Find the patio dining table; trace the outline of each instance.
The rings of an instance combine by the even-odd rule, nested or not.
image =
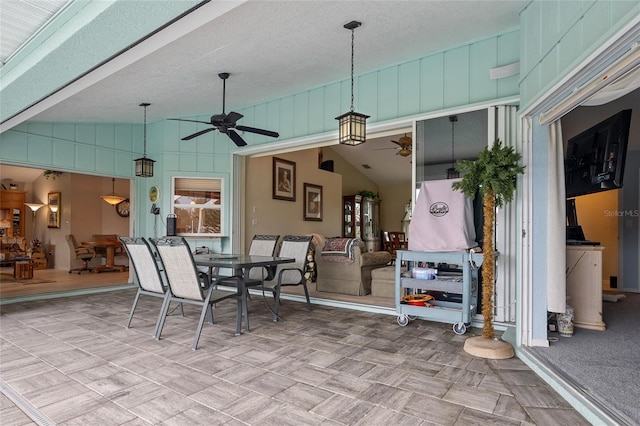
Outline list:
[[[209,277],[214,276],[213,271],[214,268],[225,269],[230,269],[233,271],[231,275],[225,276],[219,276],[221,281],[234,279],[237,283],[238,289],[241,295],[241,302],[242,316],[245,320],[245,331],[250,333],[250,329],[247,305],[247,290],[244,282],[248,279],[250,269],[257,267],[266,267],[295,262],[294,258],[263,256],[243,254],[194,254],[195,265],[209,268]],[[241,321],[238,321],[235,335],[241,335]]]

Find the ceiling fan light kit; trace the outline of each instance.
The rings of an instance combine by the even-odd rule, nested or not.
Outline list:
[[[405,157],[410,156],[412,153],[412,138],[405,135],[403,137],[399,138],[399,141],[390,141],[400,146],[400,148],[396,153],[396,155],[401,155],[399,156]]]
[[[242,114],[233,111],[228,114],[225,113],[226,93],[226,81],[229,77],[230,73],[223,72],[218,74],[219,78],[223,80],[223,106],[221,114],[212,115],[209,122],[197,120],[181,119],[174,119],[170,118],[169,120],[189,122],[201,123],[211,125],[212,127],[202,130],[182,138],[181,140],[186,141],[197,137],[215,130],[226,135],[239,147],[248,145],[238,132],[247,132],[276,138],[280,136],[278,132],[241,125],[236,124],[239,119],[243,118]]]
[[[352,146],[361,144],[366,142],[366,120],[370,116],[355,112],[354,107],[354,30],[360,26],[362,22],[352,21],[343,26],[351,32],[351,102],[350,111],[335,118],[339,121],[339,136],[338,140],[340,144],[350,145]]]
[[[154,169],[154,165],[155,161],[146,157],[146,151],[147,129],[147,108],[151,103],[142,103],[138,105],[144,107],[144,144],[143,157],[135,159],[135,175],[139,177],[153,177]]]

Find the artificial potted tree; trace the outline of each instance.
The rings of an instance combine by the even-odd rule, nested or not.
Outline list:
[[[468,198],[474,198],[478,193],[482,196],[484,220],[483,231],[483,253],[484,257],[482,271],[482,312],[484,323],[481,336],[466,339],[464,350],[470,354],[486,358],[497,359],[511,358],[514,354],[513,349],[507,342],[495,339],[495,331],[493,325],[493,302],[495,275],[495,251],[494,244],[495,212],[496,208],[512,201],[516,187],[517,175],[524,173],[524,166],[520,166],[521,155],[515,152],[512,147],[503,146],[500,140],[496,139],[491,147],[487,147],[481,151],[476,161],[469,161],[461,160],[457,168],[463,175],[462,179],[452,184],[453,189],[463,192]]]

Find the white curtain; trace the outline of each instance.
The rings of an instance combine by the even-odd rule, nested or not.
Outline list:
[[[560,119],[548,125],[548,139],[549,143],[548,156],[548,180],[547,227],[548,231],[547,238],[547,311],[565,313],[566,301],[566,197],[564,177],[564,152]]]

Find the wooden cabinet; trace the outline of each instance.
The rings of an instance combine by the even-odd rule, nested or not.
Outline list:
[[[0,220],[2,224],[3,234],[7,237],[25,237],[25,205],[24,205],[26,193],[22,191],[10,190],[0,190]]]
[[[378,251],[381,249],[380,232],[380,200],[376,200],[359,195],[343,196],[343,229],[342,236],[346,238],[359,238],[363,240],[366,251]]]
[[[602,315],[602,253],[605,247],[597,246],[567,246],[567,276],[566,280],[568,303],[574,310],[574,327],[604,331],[606,327]]]

